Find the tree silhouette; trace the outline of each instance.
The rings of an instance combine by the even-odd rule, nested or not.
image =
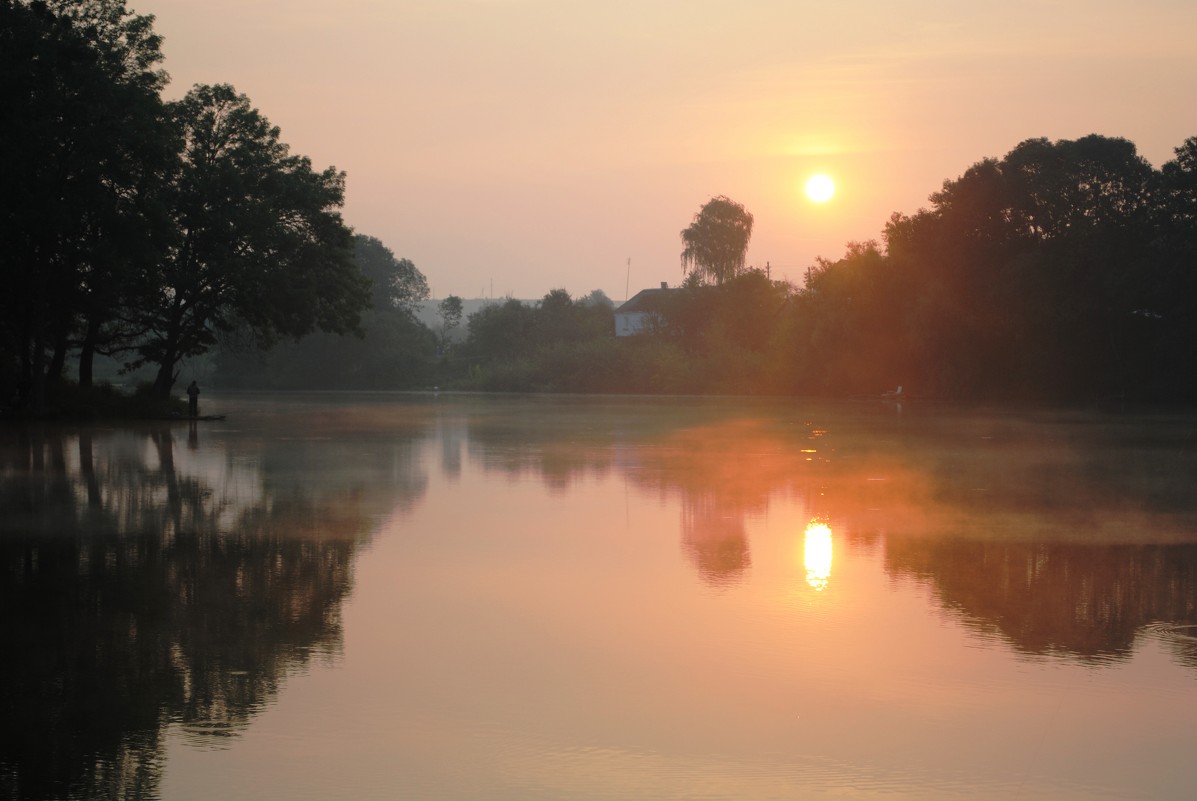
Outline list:
[[[718,196],[707,202],[695,216],[692,224],[680,233],[684,247],[681,256],[683,272],[690,271],[717,284],[721,284],[739,275],[744,269],[747,246],[752,233],[753,217],[743,206],[724,196]]]
[[[137,291],[157,256],[155,249],[163,231],[154,190],[173,156],[173,140],[166,127],[159,92],[167,76],[155,67],[161,59],[160,40],[151,30],[152,17],[133,15],[120,0],[87,0],[83,2],[24,3],[6,0],[0,5],[0,104],[5,110],[0,128],[0,147],[6,156],[0,166],[0,239],[0,372],[5,394],[37,412],[45,411],[46,389],[61,377],[69,349],[81,345],[80,382],[90,382],[91,354],[101,348],[128,343],[129,330],[117,322],[119,307],[136,302]]]
[[[375,237],[359,234],[353,236],[353,261],[370,284],[371,306],[360,317],[361,336],[344,336],[318,331],[297,341],[282,341],[266,350],[253,347],[253,337],[222,336],[214,378],[223,386],[299,389],[335,388],[350,389],[391,389],[417,386],[427,381],[436,349],[436,335],[415,317],[414,310],[429,295],[426,278],[409,259],[397,259],[391,250]]]
[[[461,324],[464,312],[462,299],[454,295],[449,295],[437,304],[437,314],[441,321],[441,331],[442,347],[447,348],[451,331]]]
[[[306,157],[292,155],[275,128],[230,85],[197,86],[170,108],[183,144],[176,172],[167,193],[167,204],[177,235],[161,267],[162,281],[154,301],[141,317],[149,334],[140,347],[141,361],[159,365],[153,391],[160,397],[169,397],[180,359],[204,353],[215,344],[218,332],[239,328],[267,345],[280,335],[299,337],[318,329],[343,333],[356,329],[369,297],[368,283],[351,261],[351,233],[338,212],[344,196],[344,175],[331,168],[316,173]]]
[[[412,319],[420,303],[429,297],[427,279],[411,260],[404,258],[396,258],[393,252],[377,238],[362,234],[353,236],[353,258],[359,269],[372,283],[373,308],[382,311],[396,311]]]

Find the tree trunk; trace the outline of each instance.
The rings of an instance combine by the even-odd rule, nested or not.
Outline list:
[[[54,385],[60,383],[68,349],[68,343],[64,328],[55,333],[54,342],[54,352],[46,372],[48,385]]]
[[[81,388],[90,388],[93,383],[93,371],[94,349],[90,341],[85,341],[81,350],[79,358],[78,373],[78,383]]]
[[[80,351],[78,369],[78,383],[81,388],[90,388],[93,383],[93,367],[96,341],[98,337],[100,325],[98,319],[93,317],[89,320]]]
[[[177,360],[172,354],[164,357],[159,364],[159,369],[154,382],[152,393],[154,397],[165,400],[169,398],[177,376],[174,370]]]
[[[46,351],[42,328],[38,325],[33,338],[29,374],[30,383],[29,396],[29,410],[36,416],[43,416],[46,411]]]
[[[153,385],[153,397],[164,400],[169,399],[171,391],[177,377],[175,370],[176,365],[183,355],[179,352],[181,348],[184,310],[182,304],[182,299],[176,295],[172,308],[170,320],[164,339],[162,354],[157,360],[159,369]]]
[[[20,345],[20,360],[17,393],[18,408],[28,409],[31,398],[32,380],[32,335],[27,318],[22,326]]]

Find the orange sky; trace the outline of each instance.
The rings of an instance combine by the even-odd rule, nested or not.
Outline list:
[[[708,198],[725,193],[756,216],[748,261],[798,283],[816,256],[839,257],[848,241],[876,238],[892,211],[915,212],[932,192],[983,157],[1001,156],[1026,137],[1073,138],[1092,133],[1129,138],[1156,167],[1197,130],[1191,99],[1197,96],[1197,4],[1189,0],[1009,0],[1001,2],[850,0],[834,4],[778,0],[608,0],[586,3],[564,0],[128,0],[131,9],[156,15],[175,97],[197,82],[232,82],[275,124],[294,151],[348,172],[347,222],[359,232],[375,236],[426,274],[435,295],[539,297],[561,286],[577,297],[599,287],[618,303],[641,288],[681,280],[679,232]],[[816,207],[801,190],[814,171],[831,173],[839,188],[832,202]]]

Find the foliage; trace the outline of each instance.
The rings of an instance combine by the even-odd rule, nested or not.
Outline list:
[[[0,0],[0,107],[5,108],[0,129],[0,187],[0,273],[6,290],[0,294],[0,380],[6,398],[16,394],[22,405],[43,412],[47,386],[60,378],[69,348],[83,344],[82,380],[90,382],[90,354],[101,346],[119,347],[135,333],[117,322],[119,308],[135,302],[163,233],[155,191],[174,150],[158,93],[166,77],[154,67],[161,59],[159,38],[150,31],[152,18],[128,13],[122,0],[91,0],[45,4]]]
[[[907,396],[988,400],[1197,400],[1197,272],[1197,138],[1186,141],[1162,170],[1153,170],[1126,140],[1089,135],[1074,141],[1027,140],[1000,159],[983,159],[930,197],[931,206],[912,215],[894,215],[885,228],[885,242],[850,243],[841,259],[817,259],[799,291],[752,269],[707,283],[715,275],[692,270],[682,288],[656,295],[659,324],[641,336],[616,339],[605,333],[580,338],[558,322],[572,306],[559,290],[532,307],[512,301],[470,319],[472,359],[468,385],[476,388],[563,391],[778,393],[872,397],[901,385]]]
[[[613,338],[613,315],[611,306],[596,301],[592,294],[582,301],[574,301],[564,289],[554,289],[533,306],[514,299],[486,306],[468,317],[468,337],[458,350],[456,380],[473,388],[508,388],[519,382],[518,388],[559,389],[574,391],[575,380],[541,369],[548,360],[560,365],[561,349]],[[478,366],[472,373],[461,374],[464,365]]]
[[[714,286],[691,282],[661,298],[658,304],[663,321],[660,333],[678,340],[689,352],[706,353],[727,343],[743,350],[761,352],[768,347],[774,331],[777,316],[789,300],[791,289],[787,283],[771,281],[762,270],[750,269],[722,284]]]
[[[435,336],[427,327],[396,314],[387,314],[372,310],[362,315],[363,337],[317,332],[297,341],[282,341],[268,350],[239,351],[220,349],[213,381],[226,387],[285,390],[340,389],[373,390],[410,389],[433,383],[433,359],[436,347]]]
[[[230,85],[197,85],[179,101],[164,103],[161,44],[151,17],[130,12],[121,0],[0,0],[0,282],[0,398],[5,406],[36,414],[87,406],[96,355],[156,366],[153,395],[168,398],[182,361],[221,344],[219,377],[229,383],[277,387],[401,388],[431,384],[490,389],[565,391],[792,393],[872,396],[901,384],[911,396],[991,400],[1197,400],[1197,137],[1186,140],[1160,170],[1153,169],[1127,140],[1093,135],[1071,140],[1026,139],[1001,158],[984,158],[929,197],[929,208],[890,217],[882,242],[851,243],[841,259],[817,259],[799,290],[744,265],[754,217],[727,196],[712,197],[682,232],[684,286],[659,295],[658,325],[641,337],[614,337],[614,304],[598,289],[578,300],[556,288],[534,304],[510,299],[468,315],[464,343],[446,347],[465,310],[460,297],[441,301],[439,337],[413,315],[430,293],[423,273],[370,236],[353,236],[341,218],[346,176],[291,153],[274,126]],[[70,357],[77,358],[78,387],[65,380]]]
[[[724,196],[718,196],[707,202],[695,216],[691,224],[680,233],[684,247],[680,258],[683,270],[721,284],[738,276],[744,269],[747,246],[752,233],[753,217],[743,206]]]
[[[397,259],[391,250],[375,237],[358,234],[353,237],[353,259],[359,270],[371,282],[371,306],[377,310],[393,310],[413,318],[421,302],[429,298],[429,290],[426,278],[408,258]]]
[[[901,296],[899,281],[875,242],[850,243],[844,257],[834,262],[822,258],[808,271],[804,290],[798,294],[789,312],[783,335],[789,358],[786,379],[794,390],[814,394],[868,394],[901,383],[902,367],[896,353],[902,353],[902,329],[894,317],[900,308],[893,301]]]
[[[361,316],[359,335],[318,332],[296,341],[283,341],[268,349],[255,348],[252,336],[248,346],[236,336],[222,340],[215,380],[225,386],[279,389],[406,389],[432,383],[436,338],[433,332],[414,318],[413,310],[428,294],[426,278],[409,259],[399,259],[376,238],[358,234],[353,239],[353,262],[371,282],[373,303]]]
[[[149,334],[139,347],[140,359],[159,365],[155,388],[160,396],[168,396],[176,376],[176,364],[185,357],[205,352],[216,343],[218,333],[240,328],[268,347],[280,335],[298,338],[316,329],[340,333],[358,329],[369,286],[350,258],[350,234],[338,211],[343,201],[344,175],[331,168],[317,174],[306,157],[294,156],[279,139],[279,131],[229,85],[194,87],[170,109],[183,141],[182,153],[166,197],[176,235],[162,262],[160,286],[142,318]]]
[[[789,367],[791,385],[822,393],[871,394],[903,384],[909,394],[950,398],[1064,400],[1193,398],[1195,386],[1185,365],[1193,358],[1193,284],[1182,264],[1192,264],[1193,218],[1184,212],[1184,151],[1157,173],[1126,140],[1090,136],[1074,141],[1027,140],[1001,159],[983,159],[931,197],[932,207],[910,216],[894,215],[885,229],[886,251],[873,244],[850,247],[843,260],[819,262],[811,271],[783,331],[793,358]]]
[[[614,302],[600,289],[596,289],[576,301],[579,305],[589,307],[601,307],[609,310],[613,310],[615,306]]]
[[[655,333],[623,338],[613,337],[611,309],[588,298],[575,302],[562,290],[551,291],[535,306],[512,300],[485,308],[469,318],[470,335],[462,350],[472,368],[456,382],[462,387],[498,391],[529,391],[746,394],[777,390],[770,377],[772,325],[789,298],[789,288],[754,270],[722,286],[696,285],[664,296],[659,307],[663,326]]]
[[[534,347],[531,338],[534,309],[519,301],[510,298],[500,304],[490,304],[468,317],[468,338],[462,349],[465,355],[481,361],[502,360],[512,360]]]
[[[917,334],[907,353],[912,379],[936,394],[963,397],[1027,397],[1054,398],[1133,394],[1137,390],[1132,363],[1146,347],[1136,332],[1135,310],[1143,307],[1148,252],[1157,236],[1152,211],[1157,175],[1126,140],[1090,136],[1074,141],[1027,140],[1001,159],[981,162],[931,197],[934,207],[910,218],[895,217],[886,230],[891,266],[914,279],[905,289],[908,316],[904,328]]]
[[[168,78],[157,66],[162,57],[152,17],[130,13],[123,0],[0,0],[0,142],[5,154],[0,171],[0,264],[0,389],[6,402],[35,413],[47,413],[47,390],[62,379],[69,354],[78,353],[79,384],[91,384],[93,356],[137,352],[130,366],[157,364],[156,395],[168,397],[181,359],[206,352],[222,333],[237,329],[264,343],[317,331],[354,331],[368,302],[368,283],[349,259],[349,230],[340,219],[345,177],[333,169],[315,172],[306,158],[290,154],[278,131],[229,86],[196,86],[181,101],[165,104],[159,96]]]
[[[447,344],[450,332],[460,325],[463,315],[463,301],[459,296],[449,295],[437,304],[437,314],[441,321],[443,343]]]
[[[67,378],[48,386],[46,409],[39,417],[43,419],[55,419],[81,421],[109,421],[184,418],[187,413],[187,402],[179,398],[162,399],[152,395],[152,384],[140,385],[131,390],[105,382],[84,386]],[[28,412],[13,412],[12,419],[30,419]]]

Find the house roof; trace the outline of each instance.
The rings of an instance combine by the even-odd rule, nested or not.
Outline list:
[[[615,313],[630,313],[656,311],[656,304],[663,296],[679,290],[672,288],[654,288],[642,290],[617,308]]]

